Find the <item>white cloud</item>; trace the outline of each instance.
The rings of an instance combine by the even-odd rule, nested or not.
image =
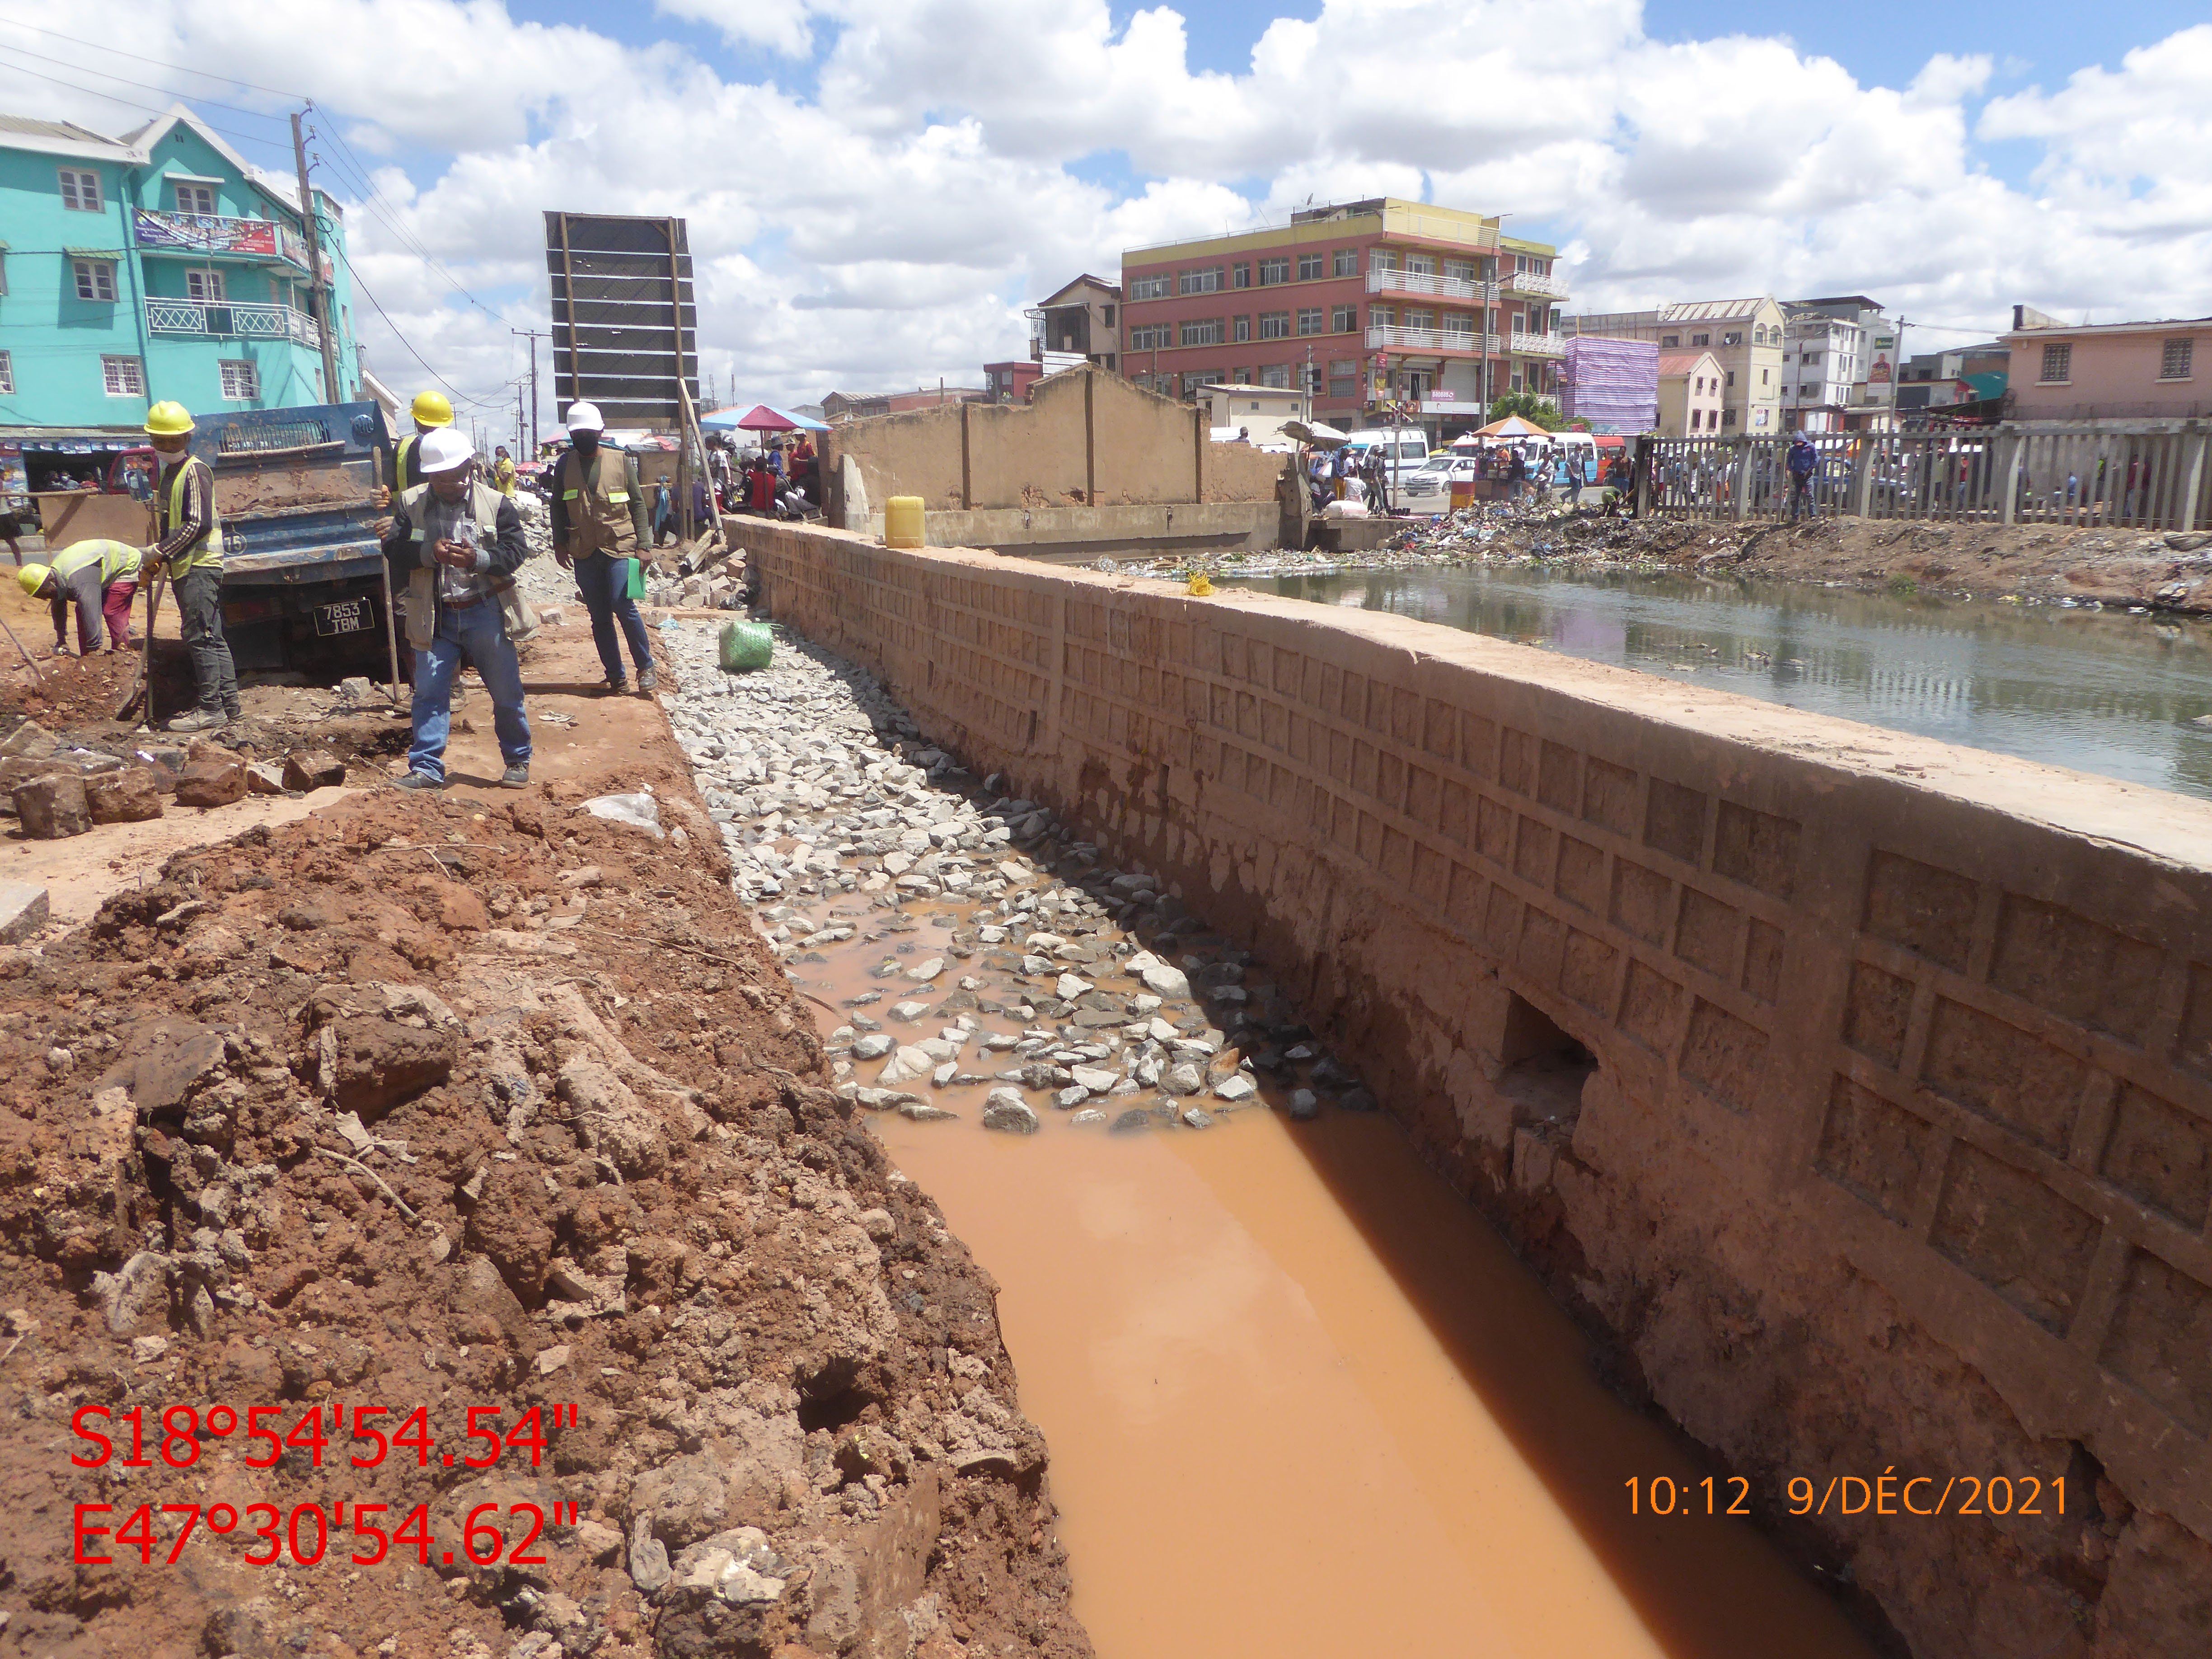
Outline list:
[[[2201,161],[2212,149],[2212,25],[2185,31],[2044,89],[1983,100],[1994,68],[1988,56],[1934,55],[1905,88],[1863,86],[1843,64],[1757,36],[1665,44],[1645,37],[1637,0],[1323,0],[1316,15],[1268,23],[1233,73],[1191,69],[1182,15],[1155,5],[1116,25],[1105,0],[656,0],[659,15],[708,27],[743,55],[777,54],[779,83],[725,77],[632,10],[602,29],[527,21],[499,0],[309,0],[247,9],[227,0],[80,0],[70,31],[179,65],[204,65],[308,95],[376,179],[376,203],[348,191],[353,262],[410,342],[457,383],[495,398],[525,360],[508,327],[544,325],[543,209],[685,216],[700,275],[705,366],[743,395],[797,403],[830,391],[975,380],[981,362],[1022,350],[1022,307],[1082,269],[1115,275],[1121,248],[1280,220],[1304,202],[1396,192],[1513,216],[1510,227],[1564,243],[1578,309],[1749,293],[1869,292],[1924,319],[1994,327],[2014,301],[2118,315],[2212,311],[2212,191]],[[139,118],[45,82],[17,79],[11,107],[118,131]],[[1991,175],[1978,145],[2029,143],[2040,159],[2021,188]],[[421,373],[374,316],[362,323],[379,372],[410,386]],[[414,251],[418,243],[501,315],[476,309]],[[225,100],[275,111],[281,99],[234,91]],[[0,44],[41,47],[0,21]],[[114,62],[114,72],[160,81],[161,71]],[[1124,155],[1138,183],[1109,186]]]

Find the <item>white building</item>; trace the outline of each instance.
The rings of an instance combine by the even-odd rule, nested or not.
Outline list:
[[[1783,307],[1790,320],[1783,414],[1786,425],[1814,431],[1844,429],[1847,426],[1887,426],[1895,407],[1900,326],[1884,314],[1878,302],[1865,295],[1843,295],[1789,302]]]

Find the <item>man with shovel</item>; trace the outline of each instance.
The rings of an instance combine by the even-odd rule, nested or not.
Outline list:
[[[144,427],[162,467],[155,495],[157,540],[143,559],[145,580],[166,570],[176,597],[183,639],[190,655],[198,693],[197,708],[167,722],[167,731],[184,733],[218,729],[242,715],[233,659],[224,635],[222,611],[223,538],[210,467],[188,453],[194,419],[180,404],[166,399],[153,405]]]

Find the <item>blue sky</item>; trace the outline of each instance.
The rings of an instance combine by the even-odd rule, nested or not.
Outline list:
[[[704,356],[727,391],[790,404],[836,389],[975,380],[981,362],[1022,351],[1024,305],[1082,269],[1114,273],[1121,248],[1273,218],[1305,200],[1401,193],[1511,216],[1512,229],[1559,243],[1578,310],[1749,294],[1866,291],[1956,337],[1998,325],[2014,302],[2112,318],[2212,313],[2212,27],[2199,4],[2148,0],[2122,11],[1955,0],[1947,6],[1757,7],[1735,0],[1329,0],[1289,9],[1238,3],[1188,7],[1181,23],[1106,0],[664,0],[620,9],[562,0],[298,0],[254,9],[228,0],[78,0],[64,14],[0,0],[0,70],[13,70],[6,107],[121,131],[143,116],[58,81],[159,106],[179,89],[276,117],[298,96],[318,105],[329,184],[349,203],[353,263],[392,315],[364,329],[374,363],[405,380],[422,359],[489,399],[504,395],[523,362],[509,327],[543,326],[542,208],[684,214],[702,267]],[[202,106],[208,120],[282,143],[282,120]],[[281,167],[283,149],[240,144],[252,161]],[[272,91],[198,78],[207,69]]]

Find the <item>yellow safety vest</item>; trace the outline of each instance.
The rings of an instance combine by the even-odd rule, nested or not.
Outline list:
[[[393,492],[395,498],[406,491],[416,482],[409,477],[409,463],[422,434],[417,434],[403,438],[395,448],[395,468]]]
[[[200,539],[168,563],[172,580],[191,569],[205,565],[220,565],[223,561],[224,545],[219,512],[216,505],[211,470],[208,472],[207,497],[208,528]],[[185,518],[184,498],[186,483],[195,466],[204,465],[188,456],[175,465],[167,495],[167,513],[160,527],[163,539]]]
[[[103,588],[122,579],[136,581],[141,571],[141,550],[134,544],[112,539],[94,538],[69,545],[54,554],[50,565],[58,578],[65,579],[97,562]]]

